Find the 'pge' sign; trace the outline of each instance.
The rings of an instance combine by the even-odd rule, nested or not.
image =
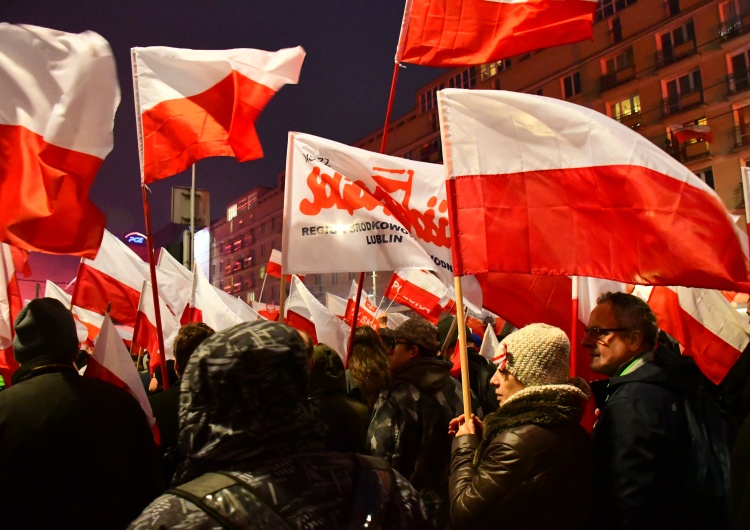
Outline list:
[[[125,236],[125,242],[129,244],[144,245],[146,242],[146,236],[140,233],[136,232],[132,232]]]

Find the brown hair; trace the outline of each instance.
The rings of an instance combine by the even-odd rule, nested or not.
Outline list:
[[[390,373],[389,369],[390,361],[385,345],[378,333],[368,326],[360,326],[356,330],[348,367],[351,374],[358,386],[363,398],[370,409],[373,408],[379,394],[390,382]]]
[[[174,340],[173,347],[175,359],[175,363],[179,372],[183,374],[190,357],[196,348],[208,337],[214,334],[214,329],[204,323],[196,322],[190,322],[181,327],[177,335]]]

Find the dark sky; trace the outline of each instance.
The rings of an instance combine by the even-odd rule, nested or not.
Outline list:
[[[403,1],[322,0],[314,1],[273,0],[256,1],[248,0],[89,0],[1,0],[0,21],[21,24],[33,24],[75,33],[91,29],[110,41],[117,65],[122,98],[115,118],[115,147],[103,164],[89,196],[107,215],[107,228],[114,233],[145,230],[141,197],[130,59],[131,46],[167,46],[198,49],[258,48],[270,51],[300,45],[307,51],[298,85],[285,85],[268,105],[256,125],[265,154],[265,158],[240,164],[231,158],[208,158],[197,163],[197,187],[210,190],[212,219],[222,216],[226,204],[258,185],[275,185],[277,175],[284,170],[288,130],[300,131],[351,144],[383,125],[393,70],[393,63],[404,7]],[[414,91],[436,77],[442,70],[410,65],[400,71],[393,118],[414,108]],[[190,186],[190,175],[189,171],[151,185],[152,228],[155,232],[170,222],[171,187],[175,185]]]

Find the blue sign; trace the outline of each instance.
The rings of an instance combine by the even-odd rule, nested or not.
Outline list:
[[[125,236],[125,241],[127,244],[144,245],[146,244],[146,236],[140,233],[136,232],[131,232]]]

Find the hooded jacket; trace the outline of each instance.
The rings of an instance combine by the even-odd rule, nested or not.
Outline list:
[[[584,529],[589,526],[592,502],[593,470],[590,439],[579,423],[582,412],[581,402],[587,395],[573,385],[561,384],[528,387],[508,398],[503,406],[485,418],[485,436],[465,435],[456,437],[453,442],[450,483],[451,521],[454,528],[493,528],[512,529],[531,528]]]
[[[348,528],[354,498],[359,490],[357,465],[351,455],[324,451],[324,429],[314,402],[308,399],[309,363],[304,342],[295,330],[275,322],[257,321],[242,324],[217,333],[205,340],[191,356],[181,381],[179,446],[184,458],[176,473],[174,484],[178,485],[197,478],[208,472],[227,472],[240,481],[293,528],[326,529]],[[152,503],[131,525],[131,529],[221,529],[221,525],[193,502],[168,492]],[[402,477],[396,475],[396,483],[381,516],[388,528],[423,527],[416,493]],[[244,495],[242,489],[230,488],[213,498],[218,510],[230,517],[237,528],[255,528],[258,523],[258,502]],[[365,487],[380,488],[380,483],[368,483]]]
[[[448,423],[463,412],[461,384],[449,375],[452,363],[440,357],[420,357],[408,361],[394,377],[390,386],[382,391],[378,399],[368,431],[368,440],[371,454],[385,458],[398,471],[405,476],[421,494],[447,500],[451,437],[447,433]]]

